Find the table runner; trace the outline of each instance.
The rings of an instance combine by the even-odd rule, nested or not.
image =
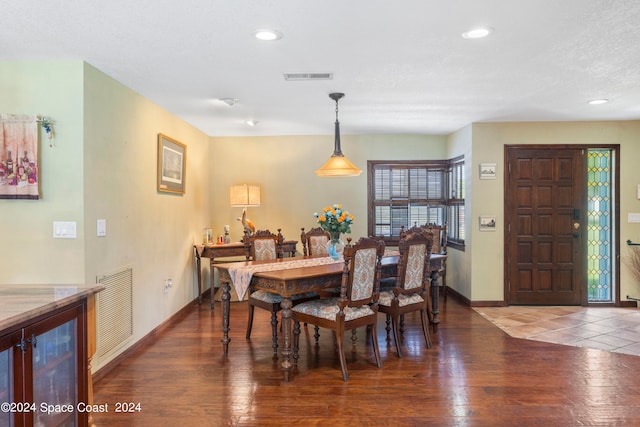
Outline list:
[[[309,266],[325,265],[339,263],[344,263],[343,259],[334,260],[329,257],[321,257],[323,258],[302,259],[247,266],[231,266],[227,268],[234,287],[238,296],[239,300],[243,300],[245,294],[249,287],[253,274],[261,272],[282,270],[291,269]]]

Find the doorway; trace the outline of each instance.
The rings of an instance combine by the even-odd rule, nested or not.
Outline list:
[[[618,268],[618,234],[617,230],[619,174],[617,164],[618,146],[531,145],[519,146],[505,146],[506,175],[505,198],[505,296],[508,305],[564,305],[615,304],[619,303]]]

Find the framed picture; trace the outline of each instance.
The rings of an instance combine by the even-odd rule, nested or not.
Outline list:
[[[163,134],[158,134],[158,159],[157,182],[157,191],[162,192],[184,194],[185,190],[186,166],[186,146],[178,141]]]
[[[480,218],[480,231],[495,231],[496,229],[496,217],[494,216],[481,215]]]
[[[496,179],[496,163],[480,163],[480,179]]]

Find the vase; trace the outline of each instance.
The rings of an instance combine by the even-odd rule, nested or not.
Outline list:
[[[340,232],[330,232],[330,239],[327,245],[327,253],[332,259],[336,260],[341,259],[344,248],[344,244],[340,238]]]

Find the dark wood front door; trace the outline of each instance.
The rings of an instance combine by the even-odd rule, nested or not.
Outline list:
[[[571,148],[525,148],[508,146],[506,150],[508,178],[506,187],[505,216],[507,253],[505,262],[507,273],[507,296],[509,304],[536,305],[579,305],[583,303],[583,295],[586,291],[584,250],[582,233],[586,216],[584,209],[586,187],[585,183],[586,177],[583,150]]]

